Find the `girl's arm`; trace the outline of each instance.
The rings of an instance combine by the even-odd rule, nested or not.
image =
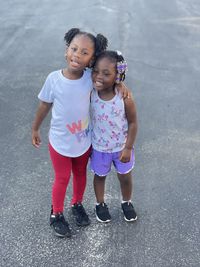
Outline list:
[[[53,103],[49,103],[41,101],[40,102],[40,103],[37,110],[35,118],[32,125],[32,143],[37,149],[40,146],[41,142],[40,134],[39,129],[41,124],[51,108],[52,104]]]
[[[132,151],[136,136],[137,132],[137,117],[136,106],[134,101],[133,98],[128,98],[124,99],[126,117],[128,122],[128,133],[126,143],[124,149],[123,149],[121,154],[120,161],[125,162],[129,162],[130,160]]]

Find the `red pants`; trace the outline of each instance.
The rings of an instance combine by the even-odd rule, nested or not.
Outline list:
[[[82,155],[78,157],[72,158],[65,156],[61,155],[53,149],[53,148],[49,143],[49,150],[52,163],[54,169],[55,177],[52,189],[52,196],[53,212],[57,213],[58,212],[63,212],[64,207],[64,203],[66,191],[70,178],[72,170],[73,176],[73,194],[71,204],[77,203],[78,202],[82,202],[84,191],[85,191],[86,183],[87,165],[90,154],[91,149]]]

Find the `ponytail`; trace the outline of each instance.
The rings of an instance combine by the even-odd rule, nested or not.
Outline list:
[[[101,52],[105,51],[108,45],[108,41],[106,37],[101,34],[97,34],[96,38],[96,42],[95,47],[96,45],[95,50],[95,56],[98,56]]]
[[[76,35],[81,33],[80,29],[78,28],[73,28],[71,29],[67,32],[65,34],[64,39],[66,43],[67,46],[69,46],[72,40]]]

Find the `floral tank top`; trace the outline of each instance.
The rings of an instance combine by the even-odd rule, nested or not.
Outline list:
[[[91,94],[91,105],[90,110],[91,114],[92,138],[92,145],[95,150],[102,152],[107,152],[109,153],[121,151],[124,148],[127,137],[128,125],[125,113],[124,102],[123,100],[117,92],[115,96],[110,100],[106,101],[99,98],[98,94],[94,88]]]

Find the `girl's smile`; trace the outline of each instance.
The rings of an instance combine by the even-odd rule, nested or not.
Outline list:
[[[103,82],[101,81],[95,81],[94,84],[95,88],[101,86],[99,87],[103,86]]]

